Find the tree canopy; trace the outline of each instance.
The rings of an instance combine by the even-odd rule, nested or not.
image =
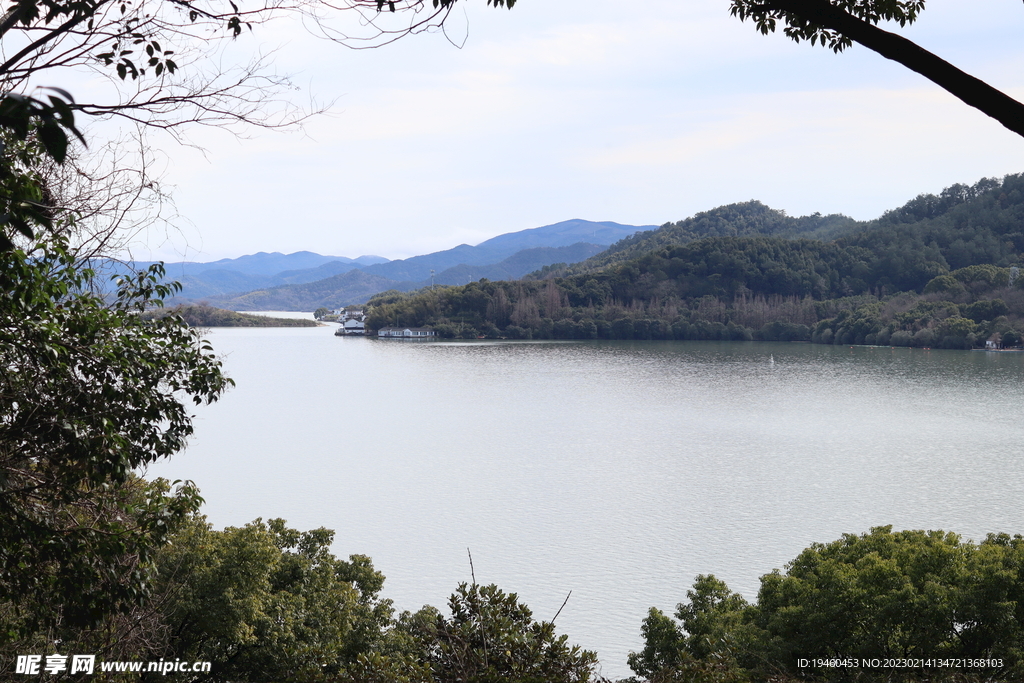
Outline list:
[[[198,494],[188,486],[170,500],[155,490],[148,495],[128,487],[134,471],[180,450],[193,430],[188,404],[214,401],[230,384],[208,344],[177,316],[148,321],[139,315],[174,289],[159,283],[161,268],[118,280],[116,293],[107,300],[97,293],[96,273],[79,263],[58,234],[28,250],[14,249],[0,254],[0,515],[4,520],[0,534],[0,598],[37,594],[59,595],[65,604],[64,620],[88,622],[145,596],[152,550],[165,541],[174,521],[198,506]]]
[[[978,545],[942,531],[897,531],[886,525],[861,535],[847,534],[834,542],[812,544],[785,568],[762,576],[756,603],[749,604],[712,575],[698,576],[685,602],[678,604],[675,621],[653,608],[643,626],[646,648],[630,656],[630,666],[639,674],[649,678],[674,671],[726,672],[737,680],[765,679],[783,672],[807,680],[891,680],[892,669],[857,666],[850,669],[802,666],[800,660],[920,658],[924,660],[981,661],[985,665],[918,665],[899,672],[906,679],[945,680],[993,680],[1020,680],[1024,663],[1021,639],[1024,626],[1022,556],[1024,538],[992,533]]]
[[[158,555],[157,603],[167,632],[161,657],[214,663],[211,673],[201,675],[200,680],[269,682],[337,680],[344,667],[380,645],[392,616],[390,602],[378,598],[384,579],[365,556],[353,555],[348,561],[336,559],[329,551],[335,533],[324,528],[301,532],[287,527],[283,519],[257,520],[244,526],[213,531],[202,517],[194,517]]]
[[[569,644],[567,635],[556,636],[554,622],[534,621],[532,611],[513,593],[507,593],[496,586],[461,583],[449,599],[450,619],[430,606],[414,614],[404,614],[398,628],[410,635],[415,644],[415,659],[428,664],[432,675],[437,682],[462,681],[469,683],[489,683],[501,681],[520,683],[583,683],[590,680],[597,661],[596,654]]]

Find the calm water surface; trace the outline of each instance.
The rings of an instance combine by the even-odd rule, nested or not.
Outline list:
[[[206,512],[214,526],[241,525],[257,517],[282,517],[299,529],[325,526],[336,530],[335,554],[367,553],[387,577],[384,592],[401,610],[443,604],[459,582],[470,580],[466,549],[471,547],[477,579],[519,594],[539,618],[551,619],[570,590],[573,595],[556,622],[572,641],[599,652],[605,676],[627,676],[626,654],[641,647],[640,623],[651,605],[672,612],[697,573],[713,573],[750,599],[756,595],[759,576],[784,565],[809,544],[880,526],[952,530],[979,541],[989,531],[1024,532],[1024,425],[1024,354],[876,349],[794,344],[687,342],[409,342],[337,338],[330,328],[216,329],[209,336],[238,386],[212,407],[200,409],[193,446],[149,474],[196,480],[207,500]]]

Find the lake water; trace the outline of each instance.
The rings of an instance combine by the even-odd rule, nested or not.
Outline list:
[[[192,447],[149,474],[196,480],[207,502],[205,510],[214,526],[241,525],[257,517],[283,517],[295,528],[333,527],[336,555],[367,554],[387,577],[384,592],[401,610],[444,603],[457,584],[470,578],[467,547],[472,551],[477,581],[518,593],[540,619],[551,619],[571,589],[573,593],[556,624],[574,642],[598,652],[605,676],[629,676],[626,654],[641,647],[640,624],[651,605],[672,612],[698,573],[713,573],[750,599],[756,595],[759,576],[784,565],[813,541],[825,542],[877,526],[951,530],[980,541],[987,532],[1024,532],[1024,354],[755,343],[673,342],[408,342],[334,337],[333,327],[271,329],[214,329],[208,335],[238,385],[213,406],[199,409]]]

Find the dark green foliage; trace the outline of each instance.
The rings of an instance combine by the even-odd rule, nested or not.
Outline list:
[[[708,237],[769,236],[794,238],[805,237],[828,239],[853,229],[857,224],[854,220],[842,215],[823,216],[819,214],[794,218],[756,201],[749,201],[720,207],[674,223],[667,223],[657,230],[641,232],[619,241],[606,251],[585,263],[588,268],[599,267],[623,262],[664,246],[683,244]]]
[[[782,672],[818,680],[843,680],[851,672],[825,668],[802,670],[796,665],[799,658],[948,658],[1003,659],[998,680],[1018,680],[1024,675],[1022,641],[1024,634],[1024,538],[993,534],[980,544],[964,542],[956,535],[939,531],[892,531],[890,527],[878,527],[860,536],[849,534],[829,544],[813,544],[788,565],[785,573],[776,571],[762,577],[757,603],[749,605],[713,577],[700,576],[677,612],[678,624],[654,609],[644,623],[645,649],[630,656],[630,666],[640,675],[651,677],[657,672],[691,666],[690,661],[729,665],[729,670],[760,680]],[[860,680],[885,679],[892,671],[857,670]],[[987,679],[996,670],[970,671]],[[924,676],[949,674],[938,669]]]
[[[1009,286],[1010,268],[1001,268],[985,263],[986,264],[968,266],[951,272],[950,275],[963,284],[970,290],[989,290],[989,289]]]
[[[16,241],[33,240],[40,230],[49,230],[53,228],[55,211],[39,169],[46,164],[45,157],[54,154],[54,150],[46,150],[42,144],[34,144],[24,141],[33,127],[36,116],[30,103],[38,101],[8,92],[0,95],[0,251],[13,249]],[[61,127],[57,122],[51,122],[53,134],[58,136]],[[27,128],[23,132],[11,117],[22,122]]]
[[[928,294],[941,294],[951,299],[960,298],[966,295],[967,291],[963,284],[950,274],[945,274],[936,277],[929,281],[922,292]]]
[[[13,134],[17,140],[24,142],[29,138],[30,134],[35,133],[44,152],[58,163],[63,163],[67,155],[69,140],[67,133],[71,133],[84,144],[84,139],[75,126],[73,110],[74,100],[70,93],[58,88],[42,88],[51,92],[47,97],[48,102],[29,96],[12,92],[0,93],[0,128]]]
[[[972,186],[964,185],[958,183],[946,188],[938,195],[922,194],[898,208],[885,213],[881,220],[890,223],[914,223],[943,216],[947,214],[954,209],[989,192],[1000,189],[1000,182],[994,179],[984,178]]]
[[[556,636],[553,622],[534,622],[531,610],[519,602],[517,594],[504,592],[493,585],[481,586],[462,583],[449,600],[450,619],[431,607],[412,615],[404,615],[400,625],[421,648],[418,658],[428,664],[437,683],[581,683],[590,680],[597,660],[594,653],[569,645],[567,635]]]
[[[38,595],[0,599],[0,677],[10,677],[15,656],[26,652],[96,652],[100,661],[211,661],[211,671],[200,675],[145,673],[134,681],[270,683],[583,683],[592,677],[597,658],[555,633],[554,623],[534,621],[528,606],[494,586],[461,585],[450,598],[451,618],[430,607],[394,618],[390,601],[378,598],[385,579],[365,556],[353,555],[345,562],[329,552],[335,534],[325,528],[302,532],[289,528],[282,519],[257,520],[242,527],[214,531],[191,506],[180,515],[164,515],[170,528],[162,546],[151,553],[150,567],[124,562],[123,569],[144,568],[152,573],[148,600],[132,604],[125,614],[106,612],[95,625],[72,624],[64,620],[58,592],[37,603]],[[125,508],[141,519],[168,500],[166,481],[150,484],[135,478],[116,490],[127,497]],[[49,623],[39,619],[38,612],[54,617]]]
[[[976,323],[980,323],[987,320],[993,320],[1008,313],[1009,309],[1005,302],[1001,299],[993,299],[978,301],[962,307],[963,315]]]
[[[655,678],[675,669],[707,675],[709,680],[716,680],[709,675],[716,669],[733,672],[737,669],[734,652],[738,645],[735,640],[748,604],[741,596],[730,591],[725,583],[710,575],[698,575],[693,588],[687,592],[688,602],[678,604],[676,614],[679,625],[654,607],[641,625],[646,647],[639,653],[631,653],[628,658],[629,667],[638,674],[647,678]]]
[[[122,484],[101,493],[93,490],[90,501],[81,501],[64,512],[100,517],[92,530],[67,528],[67,533],[88,539],[81,547],[82,553],[96,553],[79,559],[90,566],[88,571],[74,574],[81,584],[71,584],[65,579],[73,573],[52,563],[31,567],[38,575],[30,591],[19,594],[8,590],[0,600],[0,680],[13,680],[15,657],[26,652],[49,653],[68,651],[101,653],[110,660],[126,660],[138,657],[165,627],[150,606],[158,599],[154,588],[156,557],[203,502],[192,484],[177,485],[174,492],[165,480],[149,482],[133,476]],[[90,530],[99,538],[88,538]]]
[[[159,554],[159,589],[161,613],[168,632],[163,658],[213,662],[212,673],[203,675],[203,680],[279,683],[333,681],[357,658],[383,646],[383,631],[391,621],[391,603],[377,598],[385,580],[365,556],[354,555],[347,561],[336,559],[328,550],[335,534],[326,528],[303,532],[288,528],[282,520],[256,521],[243,527],[214,531],[199,517]]]
[[[633,671],[646,678],[651,678],[662,670],[680,668],[689,658],[686,649],[686,635],[672,619],[653,606],[649,611],[647,618],[642,621],[641,632],[646,646],[641,652],[631,652],[628,658],[628,664]]]
[[[764,576],[757,606],[752,609],[750,621],[765,633],[763,644],[767,657],[779,662],[798,657],[928,657],[1004,658],[1009,669],[1020,664],[1021,613],[1015,606],[1024,587],[1020,572],[1023,547],[1021,537],[992,536],[980,545],[962,542],[954,533],[912,531],[892,532],[890,527],[879,527],[861,536],[847,535],[831,544],[813,544],[790,564],[785,575],[777,572]]]
[[[809,341],[811,337],[811,329],[806,325],[777,321],[767,324],[757,332],[756,339],[763,341]]]
[[[504,333],[507,338],[512,339],[532,339],[532,330],[514,325],[511,325],[505,329]]]
[[[369,306],[377,306],[396,303],[407,299],[410,295],[407,293],[396,290],[389,290],[379,293],[370,298],[367,304]]]
[[[131,480],[133,470],[179,451],[193,431],[187,402],[213,402],[229,386],[209,345],[176,315],[150,321],[139,315],[174,289],[159,283],[161,268],[118,279],[116,293],[106,302],[94,294],[93,272],[79,265],[58,236],[28,252],[18,249],[0,253],[0,351],[3,370],[0,427],[0,569],[0,599],[36,599],[62,602],[64,623],[92,623],[107,613],[135,604],[146,596],[151,551],[165,541],[172,522],[196,507],[199,496],[189,487],[172,499],[155,492],[140,503],[129,490],[119,490]]]

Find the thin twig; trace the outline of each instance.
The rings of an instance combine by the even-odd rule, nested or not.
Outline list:
[[[554,624],[555,621],[567,603],[572,592],[572,590],[570,590],[561,606],[553,618],[550,623]]]
[[[486,632],[484,626],[485,613],[483,606],[483,602],[480,598],[479,592],[476,590],[477,586],[474,567],[470,548],[466,547],[471,570],[471,574],[475,596],[480,602],[480,609],[478,625],[483,647],[484,666],[485,670],[488,668],[488,657]]]

